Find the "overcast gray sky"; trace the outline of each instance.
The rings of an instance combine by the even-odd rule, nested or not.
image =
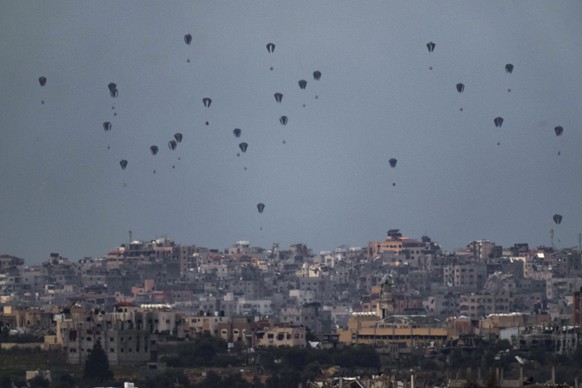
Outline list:
[[[562,247],[577,245],[582,226],[582,97],[582,3],[578,1],[171,1],[5,1],[0,2],[0,181],[0,252],[25,258],[29,264],[41,261],[54,251],[75,260],[87,256],[99,256],[127,240],[130,229],[135,239],[147,240],[165,236],[178,242],[222,249],[241,239],[266,248],[278,240],[283,248],[300,241],[317,251],[342,246],[365,246],[369,240],[382,240],[389,228],[400,228],[406,236],[429,235],[449,251],[476,239],[488,239],[504,245],[520,242],[550,245],[549,230],[555,228],[555,243]],[[172,152],[166,145],[176,131],[183,133],[183,142]],[[110,98],[107,83],[116,82],[119,92],[117,99]],[[248,151],[237,156],[240,141],[248,142]],[[564,215],[560,226],[551,221],[555,212]],[[495,128],[493,118],[504,117],[503,128]],[[148,152],[153,143],[161,148],[155,157]],[[274,92],[284,93],[282,104],[275,103]],[[203,106],[202,97],[213,98],[210,109]],[[428,41],[437,43],[433,54],[425,48]],[[290,117],[286,127],[279,124],[281,114]],[[503,70],[508,62],[515,65],[512,75]],[[300,78],[309,81],[304,91],[297,86]],[[103,131],[104,120],[113,123],[111,132]],[[276,43],[275,52],[268,54],[265,44]],[[560,138],[553,131],[558,124],[565,129]],[[397,168],[389,168],[388,159],[398,158]],[[313,81],[314,70],[322,71],[321,81]],[[121,159],[129,160],[125,172],[118,166]],[[466,84],[463,94],[455,90],[458,82]],[[182,37],[190,32],[192,44],[187,46]],[[38,76],[47,76],[46,86],[39,86]],[[234,127],[243,130],[239,140],[233,136]],[[258,201],[266,204],[263,214],[257,212]]]

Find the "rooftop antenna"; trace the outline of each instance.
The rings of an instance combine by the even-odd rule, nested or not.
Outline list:
[[[582,233],[579,233],[578,236],[578,253],[580,254],[582,251]]]
[[[554,229],[550,229],[551,246],[553,248],[555,248],[554,243]]]
[[[132,232],[133,231],[129,230],[129,241],[128,248],[130,244],[131,246],[131,242],[133,241],[132,235]]]

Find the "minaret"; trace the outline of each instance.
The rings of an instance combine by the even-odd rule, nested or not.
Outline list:
[[[385,276],[383,281],[381,285],[381,293],[379,303],[381,314],[381,318],[384,319],[390,315],[394,315],[394,300],[392,292],[393,280],[392,275],[389,274]]]
[[[280,258],[279,253],[280,255],[279,248],[279,242],[274,242],[272,248],[272,255],[273,259],[277,260]]]

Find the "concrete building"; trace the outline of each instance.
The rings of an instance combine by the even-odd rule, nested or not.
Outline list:
[[[474,293],[460,295],[460,314],[473,318],[481,318],[494,313],[509,313],[514,311],[515,300],[513,292],[503,291],[492,293],[483,291]]]
[[[294,306],[282,308],[279,314],[279,321],[286,324],[298,326],[304,326],[314,333],[330,333],[332,329],[331,324],[332,324],[331,311],[327,310],[323,310],[320,303],[312,303],[300,306]]]
[[[449,286],[461,288],[469,290],[480,290],[484,285],[487,278],[487,265],[483,263],[465,262],[461,262],[457,263],[453,263],[445,266],[443,270],[444,283]]]
[[[339,338],[339,342],[348,345],[365,344],[381,348],[389,348],[396,349],[411,348],[417,346],[422,346],[431,347],[444,345],[451,335],[447,329],[440,327],[437,323],[423,327],[403,321],[397,323],[384,320],[374,314],[353,314],[348,323],[348,328],[344,330],[338,329]]]
[[[219,327],[229,322],[229,318],[219,314],[213,314],[201,312],[197,314],[188,314],[180,313],[177,317],[177,334],[179,338],[193,338],[199,335],[205,335],[219,336]]]
[[[487,240],[476,240],[469,243],[466,248],[473,258],[474,259],[482,263],[486,263],[490,259],[494,258],[501,257],[503,249],[502,246],[497,245]]]
[[[122,312],[115,315],[110,313],[102,314],[96,314],[91,311],[83,311],[79,310],[72,312],[71,318],[62,320],[57,322],[57,337],[67,355],[67,362],[73,364],[81,364],[85,362],[96,342],[100,342],[108,357],[111,366],[144,364],[150,361],[156,361],[157,355],[157,336],[151,330],[151,326],[146,323],[135,312]]]
[[[255,333],[256,338],[255,342],[257,347],[306,347],[306,331],[304,326],[271,325],[267,326],[263,326],[258,328]]]

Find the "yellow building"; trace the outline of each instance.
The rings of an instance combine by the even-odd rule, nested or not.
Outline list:
[[[348,322],[348,328],[344,330],[338,330],[339,338],[339,342],[347,345],[364,344],[376,347],[387,347],[396,345],[400,348],[409,348],[419,346],[431,347],[444,345],[450,336],[449,331],[445,328],[433,326],[418,327],[412,322],[408,323],[404,321],[397,323],[393,320],[389,323],[374,314],[369,313],[365,314],[354,314]]]

